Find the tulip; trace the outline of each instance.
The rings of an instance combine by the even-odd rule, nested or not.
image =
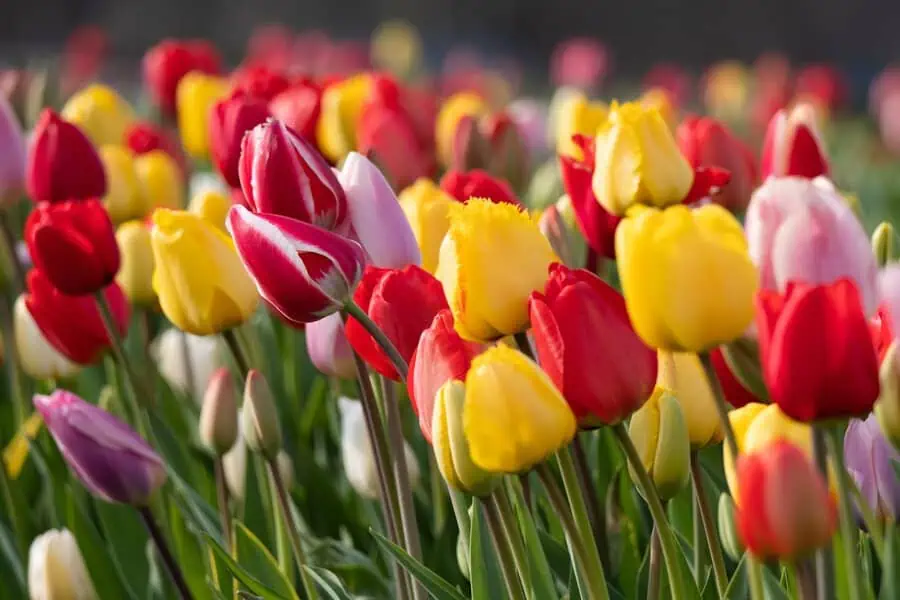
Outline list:
[[[895,252],[894,248],[895,238],[895,231],[893,225],[887,221],[882,221],[873,232],[871,239],[872,249],[876,259],[876,263],[879,268],[884,267],[895,260]]]
[[[476,115],[463,115],[458,121],[454,131],[450,148],[450,162],[446,165],[449,170],[466,171],[487,168],[491,160],[492,149],[490,143],[481,127],[482,120]]]
[[[230,77],[234,91],[240,94],[259,99],[266,103],[290,86],[290,81],[285,75],[262,64],[251,64],[240,67],[231,73]]]
[[[316,130],[321,110],[322,89],[315,83],[309,80],[303,80],[294,83],[287,89],[272,98],[268,105],[269,112],[277,119],[301,136],[311,144],[316,145]]]
[[[188,211],[200,217],[206,221],[214,225],[223,232],[226,231],[226,221],[228,212],[233,204],[231,197],[218,191],[210,190],[206,190],[197,194],[192,197],[188,207]]]
[[[730,495],[724,492],[719,497],[717,513],[718,534],[724,551],[728,557],[735,561],[740,561],[743,556],[746,549],[741,542],[737,529],[736,520],[736,508]]]
[[[864,420],[852,419],[847,428],[844,438],[844,460],[847,469],[861,493],[862,498],[879,520],[895,521],[900,511],[900,480],[894,466],[900,461],[900,452],[887,441],[874,414]]]
[[[257,307],[259,298],[252,281],[243,267],[234,245],[227,235],[211,224],[192,213],[162,209],[154,211],[151,238],[155,267],[152,282],[163,312],[169,320],[181,330],[198,335],[211,335],[236,326],[247,320]]]
[[[239,167],[240,182],[248,207],[255,212],[276,214],[300,220],[341,234],[346,233],[349,219],[346,196],[334,173],[323,158],[311,144],[278,121],[271,120],[254,128],[244,137]]]
[[[15,344],[19,367],[30,377],[40,380],[50,380],[67,379],[75,375],[80,369],[79,365],[71,361],[62,354],[47,340],[26,306],[24,295],[19,297],[15,303],[13,321]]]
[[[544,155],[547,151],[547,136],[549,129],[547,105],[536,99],[528,97],[522,97],[514,100],[509,104],[506,110],[512,120],[517,126],[529,154],[536,157]]]
[[[834,283],[826,285],[810,285],[803,283],[789,283],[784,294],[762,291],[757,298],[757,324],[764,377],[772,400],[790,417],[804,422],[863,415],[870,412],[879,394],[879,367],[868,324],[855,285],[848,279],[840,279]]]
[[[146,214],[149,202],[144,196],[142,188],[135,172],[134,157],[130,150],[126,147],[118,145],[109,145],[99,148],[99,154],[105,169],[107,181],[107,193],[103,199],[103,203],[110,217],[114,223],[121,223],[130,219],[142,217]]]
[[[179,82],[176,91],[178,128],[181,136],[182,144],[188,154],[197,159],[206,159],[209,154],[209,113],[217,101],[225,97],[228,92],[228,85],[226,80],[220,77],[193,71],[183,76]]]
[[[152,285],[152,277],[154,269],[154,260],[151,239],[150,229],[146,223],[141,221],[129,221],[120,225],[116,232],[116,239],[121,256],[121,266],[115,279],[132,304],[149,306],[156,304],[156,297]]]
[[[141,507],[147,506],[153,493],[166,481],[166,466],[152,448],[126,424],[114,416],[65,390],[57,390],[48,396],[34,395],[34,403],[63,457],[75,475],[92,494],[106,501]]]
[[[549,241],[553,250],[563,264],[574,267],[584,267],[586,260],[587,245],[577,226],[575,214],[569,196],[563,194],[558,201],[539,213],[538,225],[542,233]]]
[[[62,119],[50,109],[44,109],[34,129],[29,146],[26,169],[26,186],[29,195],[34,202],[57,202],[73,199],[100,198],[106,194],[107,186],[105,171],[99,156],[91,143],[78,127]]]
[[[749,148],[719,121],[708,117],[689,117],[682,122],[677,131],[678,145],[692,167],[712,166],[727,169],[731,174],[731,180],[721,192],[713,197],[713,201],[723,206],[731,212],[740,213],[744,211],[756,186],[756,169],[755,160]]]
[[[736,497],[738,530],[743,543],[752,554],[762,559],[776,559],[795,560],[829,544],[837,526],[837,510],[834,498],[830,494],[825,480],[808,457],[790,442],[778,441],[761,451],[741,456],[738,463],[739,493]]]
[[[232,236],[239,256],[263,298],[289,322],[299,324],[316,321],[337,311],[350,299],[353,289],[362,275],[365,258],[362,248],[355,242],[303,222],[275,214],[254,214],[242,206],[235,205],[230,211],[227,226]]]
[[[514,205],[493,203],[487,200],[474,199],[465,204],[451,207],[449,231],[441,248],[436,276],[441,282],[455,321],[455,329],[463,338],[474,341],[489,341],[526,330],[529,324],[527,301],[533,291],[543,291],[550,264],[558,261],[549,244],[531,218]]]
[[[449,226],[449,208],[457,201],[427,178],[420,178],[412,185],[403,190],[398,197],[399,203],[407,219],[420,251],[422,259],[422,267],[428,272],[434,274],[437,268],[440,248]]]
[[[34,263],[62,293],[75,296],[94,293],[113,282],[120,265],[120,255],[112,222],[101,204],[96,199],[55,203],[40,202],[29,216],[25,225],[24,237]]]
[[[560,103],[556,109],[555,124],[556,136],[555,140],[557,154],[563,157],[570,157],[576,160],[584,160],[583,149],[578,144],[573,142],[573,135],[594,136],[606,122],[609,116],[609,107],[601,101],[590,101],[582,92],[575,92],[565,97],[561,98]]]
[[[179,140],[169,132],[152,123],[136,120],[125,134],[124,144],[136,155],[141,155],[156,150],[162,150],[175,160],[183,175],[186,170],[185,160]]]
[[[278,411],[270,389],[264,376],[257,370],[251,369],[247,375],[244,393],[244,401],[242,409],[242,435],[249,449],[253,452],[260,453],[269,461],[275,460],[282,447],[282,435]]]
[[[477,497],[489,495],[500,482],[498,476],[481,468],[473,462],[468,442],[464,434],[463,418],[466,396],[466,387],[461,381],[449,380],[438,390],[434,403],[433,420],[430,428],[435,458],[439,471],[449,486]]]
[[[734,408],[739,408],[748,404],[761,401],[734,373],[723,353],[721,349],[717,348],[710,353],[710,359],[717,378],[721,386],[725,400]]]
[[[346,193],[352,232],[365,250],[372,265],[385,268],[400,268],[409,264],[420,265],[421,255],[415,237],[395,194],[379,169],[365,157],[352,151],[347,157],[338,176],[338,180]]]
[[[680,203],[691,189],[694,178],[693,169],[681,153],[667,125],[657,110],[633,104],[613,105],[607,123],[599,130],[595,139],[595,165],[592,187],[598,202],[611,214],[623,216],[628,208],[637,204],[645,204],[660,208]]]
[[[698,356],[692,353],[672,352],[659,351],[658,356],[658,376],[656,384],[671,393],[679,403],[687,426],[692,451],[720,442],[723,438],[723,433],[715,405],[714,393]]]
[[[145,200],[149,205],[150,210],[157,208],[174,209],[181,209],[184,205],[184,197],[183,180],[180,169],[175,161],[169,154],[162,150],[154,150],[138,156],[134,160],[135,173],[140,184]]]
[[[219,367],[211,377],[204,393],[198,426],[199,437],[204,446],[213,451],[216,457],[220,457],[227,453],[236,443],[238,435],[238,419],[236,391],[234,382],[230,373],[226,367]]]
[[[307,351],[311,362],[323,374],[344,379],[353,379],[358,375],[351,347],[346,337],[344,324],[341,313],[334,313],[326,317],[308,324],[305,328]]]
[[[228,97],[214,103],[209,113],[209,143],[213,163],[228,185],[233,188],[240,187],[239,170],[238,166],[242,148],[242,141],[245,133],[267,120],[270,116],[266,102],[258,97],[251,96],[241,91],[235,91]]]
[[[898,344],[892,340],[888,344],[888,349],[883,356],[879,355],[880,361],[879,377],[880,381],[880,394],[873,411],[878,420],[884,435],[895,447],[900,448],[900,362],[897,357]]]
[[[672,91],[664,86],[649,86],[639,98],[638,103],[642,108],[655,110],[659,113],[665,123],[670,129],[674,129],[678,115],[678,107],[683,103],[677,98],[685,93],[677,92],[673,95]]]
[[[444,166],[452,165],[454,143],[459,125],[461,120],[467,117],[476,117],[484,114],[487,110],[487,104],[481,96],[470,92],[461,92],[447,98],[440,107],[435,123],[435,138],[438,158]]]
[[[100,84],[92,84],[81,90],[69,98],[61,112],[63,118],[81,128],[95,146],[123,144],[126,133],[136,119],[134,109],[110,87]]]
[[[507,182],[493,177],[487,172],[480,170],[473,170],[468,172],[449,171],[441,178],[440,185],[441,189],[460,202],[466,202],[472,198],[484,198],[496,203],[507,203],[520,206],[519,201]]]
[[[346,477],[352,488],[362,497],[375,500],[380,497],[378,474],[369,434],[366,424],[362,407],[359,401],[345,397],[339,397],[338,404],[341,419],[341,457]],[[404,441],[404,451],[410,484],[414,490],[420,477],[420,470],[414,453],[408,442]]]
[[[167,115],[174,115],[176,111],[177,88],[182,79],[191,72],[205,73],[214,75],[220,73],[220,58],[216,50],[210,43],[203,40],[181,40],[165,39],[149,50],[142,60],[144,83],[154,101]]]
[[[465,399],[463,409],[463,426],[472,461],[479,468],[492,473],[518,473],[527,471],[570,443],[577,430],[576,420],[566,402],[547,375],[531,360],[521,353],[504,345],[496,345],[474,358],[465,381]]]
[[[200,405],[211,378],[217,370],[227,366],[224,349],[220,347],[219,337],[213,336],[195,336],[170,327],[160,333],[151,345],[150,351],[160,375],[172,389],[187,395]]]
[[[28,564],[28,588],[30,600],[95,600],[97,595],[75,538],[68,529],[51,529],[34,538],[29,549]]]
[[[642,342],[631,326],[622,296],[597,276],[585,270],[573,270],[559,264],[552,264],[545,293],[533,292],[529,300],[529,310],[535,348],[541,366],[566,399],[582,427],[600,424],[613,425],[620,422],[637,409],[650,397],[656,379],[657,365],[656,353]],[[598,356],[593,350],[598,347],[616,349]]]
[[[490,144],[489,165],[490,171],[506,180],[516,189],[524,189],[531,175],[529,150],[519,126],[507,111],[501,111],[482,120],[481,125]]]
[[[623,220],[616,232],[616,251],[619,275],[629,315],[636,331],[648,345],[663,350],[700,352],[738,338],[753,320],[753,297],[757,287],[757,272],[747,252],[747,246],[739,223],[719,205],[708,205],[692,210],[684,206],[674,206],[664,210],[646,209],[637,211]]]
[[[427,272],[413,264],[400,269],[383,269],[371,266],[366,267],[359,285],[354,293],[354,301],[384,333],[407,363],[416,349],[421,335],[430,325],[438,312],[448,307],[440,282]],[[400,376],[389,358],[377,342],[357,320],[351,317],[346,324],[346,339],[360,357],[377,372],[388,378],[399,381]]]
[[[881,271],[879,278],[879,292],[882,299],[882,305],[875,316],[884,332],[893,340],[894,324],[900,324],[900,265],[890,265]]]
[[[759,268],[761,289],[784,291],[791,280],[812,284],[829,284],[843,277],[851,278],[860,292],[867,316],[873,314],[878,304],[877,266],[868,237],[858,219],[829,182],[823,179],[811,181],[797,178],[771,178],[754,193],[747,214],[745,227],[750,255]]]
[[[325,156],[333,163],[337,163],[357,147],[357,127],[363,105],[371,90],[371,76],[365,73],[353,76],[325,87],[321,99],[321,110],[316,131],[317,145]]]
[[[789,113],[786,109],[779,110],[770,120],[765,136],[760,163],[761,178],[764,180],[770,176],[782,177],[791,176],[809,179],[813,179],[821,175],[828,175],[829,167],[823,143],[816,125],[816,116],[813,107],[807,104],[796,105]]]
[[[688,430],[683,413],[675,397],[663,388],[657,387],[645,404],[634,413],[629,424],[628,433],[640,458],[641,463],[653,481],[662,501],[669,500],[688,484],[690,476],[690,448]],[[638,480],[630,464],[629,469],[633,480]]]
[[[17,199],[16,195],[25,189],[26,157],[26,151],[24,135],[12,108],[4,95],[0,93],[0,154],[2,158],[0,162],[0,203],[7,204]]]

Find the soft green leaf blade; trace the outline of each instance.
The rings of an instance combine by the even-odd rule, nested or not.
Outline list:
[[[173,551],[195,600],[211,600],[213,591],[207,583],[210,575],[207,569],[207,562],[204,555],[205,546],[201,543],[196,533],[190,531],[177,502],[173,501],[169,503],[169,522]]]
[[[291,584],[279,568],[278,562],[260,540],[242,523],[234,520],[234,534],[236,553],[236,559],[247,572],[269,588],[284,597],[291,598],[296,596]]]
[[[0,576],[5,584],[10,586],[9,592],[15,596],[17,592],[20,597],[25,597],[26,583],[24,566],[16,548],[16,543],[12,534],[2,521],[0,521]]]
[[[369,530],[380,546],[400,562],[403,567],[421,583],[435,600],[468,600],[457,589],[453,587],[445,580],[412,557],[404,550],[374,530]]]
[[[304,566],[304,570],[310,575],[318,588],[325,596],[326,600],[354,600],[353,596],[347,591],[337,576],[333,573],[325,569],[308,566]]]
[[[149,573],[145,550],[147,543],[147,536],[146,531],[135,510],[128,506],[95,500],[94,504],[95,510],[99,518],[99,524],[111,554],[120,565],[124,580],[128,582],[140,582],[147,581]]]
[[[745,553],[741,558],[733,574],[726,590],[725,597],[729,600],[744,600],[749,597],[749,582],[747,576],[747,554]]]
[[[242,584],[248,588],[252,593],[257,595],[264,600],[296,600],[296,594],[289,596],[282,596],[261,582],[243,568],[210,536],[206,536],[208,546],[214,554]]]
[[[520,502],[521,494],[521,485],[515,477],[510,477],[505,481],[514,492],[510,494],[514,511],[524,543],[529,563],[530,582],[533,595],[537,598],[554,598],[558,595],[551,571],[535,523],[527,507]]]
[[[900,530],[896,525],[885,531],[884,563],[882,567],[882,574],[881,585],[878,598],[881,600],[893,600],[900,597],[900,579],[897,575],[900,571]]]
[[[470,530],[469,557],[470,564],[471,600],[491,600],[504,597],[506,593],[505,584],[500,569],[491,536],[487,530],[484,521],[483,510],[480,502],[476,499],[472,513]]]

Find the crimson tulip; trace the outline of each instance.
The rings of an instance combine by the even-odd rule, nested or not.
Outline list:
[[[26,277],[25,305],[46,340],[58,351],[71,361],[83,365],[91,364],[105,351],[110,348],[111,342],[100,313],[95,299],[90,295],[76,296],[66,295],[56,288],[42,271],[33,268]],[[129,323],[130,309],[126,297],[117,283],[113,282],[104,289],[103,293],[112,313],[114,322],[120,336],[124,336]]]
[[[778,404],[784,413],[795,420],[806,422],[824,419],[860,416],[870,412],[879,394],[879,366],[868,322],[856,286],[850,279],[842,278],[830,284],[814,285],[791,281],[783,294],[771,291],[759,291],[756,301],[756,318],[763,375],[772,401]]]
[[[266,102],[237,89],[231,96],[215,103],[209,113],[209,141],[213,163],[228,185],[233,188],[240,187],[238,168],[243,138],[246,132],[263,123],[270,117]]]
[[[509,184],[503,180],[494,177],[483,170],[476,169],[466,172],[450,170],[440,179],[440,188],[461,202],[465,202],[474,197],[488,199],[495,203],[506,203],[520,205],[519,201]]]
[[[618,423],[643,405],[652,393],[657,377],[657,353],[638,337],[630,322],[623,297],[600,278],[584,269],[575,270],[554,262],[550,267],[550,273],[544,293],[533,292],[529,300],[529,312],[537,357],[542,367],[566,399],[582,426]],[[606,348],[605,352],[597,352],[596,348]]]
[[[136,155],[140,155],[148,153],[154,150],[163,150],[177,162],[182,172],[186,172],[185,158],[179,141],[169,132],[152,123],[144,121],[137,121],[126,131],[124,144]]]
[[[440,282],[432,275],[414,264],[398,269],[385,269],[367,265],[361,281],[354,294],[354,300],[391,341],[402,357],[408,363],[417,347],[422,332],[427,329],[438,312],[449,307]],[[351,317],[346,322],[346,336],[351,345],[364,361],[380,374],[394,380],[400,380],[400,376],[387,356],[375,340],[358,321]]]
[[[345,193],[328,163],[315,147],[280,121],[270,120],[253,128],[243,139],[238,171],[241,187],[248,207],[255,212],[276,214],[306,222],[339,234],[347,233],[349,226],[349,215]]]
[[[316,145],[316,129],[321,109],[322,88],[309,79],[303,79],[294,83],[288,88],[271,99],[268,106],[270,113],[304,138],[311,144]]]
[[[431,432],[435,399],[439,389],[449,380],[464,381],[472,361],[485,348],[481,344],[462,339],[454,328],[453,316],[449,309],[442,309],[434,318],[419,338],[417,347],[409,361],[407,388],[412,407],[418,418],[420,428],[426,440],[431,444],[432,438]]]
[[[185,40],[165,39],[146,52],[142,62],[144,84],[156,104],[168,115],[174,115],[176,108],[176,92],[178,84],[183,76],[194,70],[210,74],[218,74],[221,70],[221,60],[217,51],[211,43],[205,40]]]
[[[113,225],[101,202],[95,199],[54,203],[40,202],[29,216],[25,225],[24,236],[27,247],[34,264],[62,293],[75,296],[94,293],[107,286],[114,280],[120,265],[120,254]]]
[[[237,69],[232,73],[231,78],[234,90],[243,94],[260,100],[267,103],[276,96],[290,87],[290,81],[286,76],[261,64],[251,64]]]
[[[102,198],[107,192],[107,179],[103,164],[93,145],[86,136],[77,126],[64,120],[56,113],[46,108],[41,114],[33,132],[26,163],[26,187],[29,195],[34,202],[56,202],[89,198]]]

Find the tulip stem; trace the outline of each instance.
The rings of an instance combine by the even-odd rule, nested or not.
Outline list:
[[[524,589],[527,597],[531,599],[535,595],[530,585],[531,579],[530,574],[531,570],[529,564],[527,552],[508,496],[508,491],[505,486],[498,486],[491,495],[492,500],[496,503],[497,508],[513,557],[520,582]]]
[[[217,493],[217,500],[224,540],[229,550],[234,552],[233,538],[231,528],[231,518],[229,510],[229,496],[224,474],[223,462],[221,457],[216,457],[214,461],[214,474]]]
[[[115,323],[110,307],[102,290],[96,294],[96,300],[100,316],[109,337],[115,358],[122,368],[130,388],[131,394],[123,393],[126,398],[123,402],[127,402],[135,425],[143,437],[147,437],[147,430],[144,424],[143,414],[138,397],[145,392],[142,386],[137,385],[139,380],[124,350],[124,346]]]
[[[284,524],[293,549],[295,561],[300,574],[307,600],[318,600],[318,593],[314,582],[308,571],[304,568],[308,563],[292,513],[290,501],[283,480],[276,461],[270,460],[267,465],[275,488]]]
[[[149,508],[145,507],[140,507],[138,511],[150,536],[156,547],[166,570],[168,571],[170,577],[180,596],[184,600],[192,600],[193,597],[185,580],[181,570],[172,553]]]
[[[835,579],[833,549],[829,544],[817,550],[815,559],[816,569],[816,578],[818,593],[820,600],[827,600],[834,597],[834,583]],[[824,429],[817,425],[813,425],[812,432],[813,452],[817,468],[827,482],[829,478],[828,469],[826,435]]]
[[[678,547],[660,498],[654,484],[646,470],[634,445],[623,423],[620,422],[612,427],[614,433],[637,479],[637,483],[643,494],[660,535],[660,540],[663,557],[666,565],[673,599],[680,599],[685,597],[682,573],[677,558]]]
[[[701,352],[699,356],[705,372],[705,374],[713,394],[714,401],[719,418],[722,424],[725,440],[733,457],[737,458],[739,454],[739,448],[736,436],[732,427],[728,414],[729,408],[724,397],[720,382],[716,374],[712,364],[709,352]]]
[[[651,533],[649,561],[649,571],[647,593],[647,600],[658,600],[660,591],[661,553],[661,543],[658,529],[654,523]]]
[[[394,345],[384,332],[368,316],[362,308],[351,299],[344,306],[344,312],[352,318],[358,321],[363,328],[370,334],[385,353],[389,359],[403,382],[407,380],[408,366],[406,362]]]
[[[703,482],[703,473],[697,452],[691,452],[691,474],[693,483],[695,499],[707,542],[717,591],[720,597],[725,597],[729,581],[715,523],[713,519]]]
[[[16,248],[16,240],[11,227],[7,210],[0,210],[0,235],[2,238],[5,250],[14,275],[14,284],[13,289],[14,295],[18,295],[21,291],[25,289],[25,270],[19,258]]]
[[[817,589],[816,574],[814,568],[814,563],[807,560],[803,560],[795,563],[787,564],[788,569],[793,571],[799,600],[817,600]]]
[[[841,536],[845,554],[847,579],[851,600],[859,600],[861,596],[861,575],[857,552],[856,553],[857,539],[851,506],[851,499],[847,482],[848,477],[843,458],[843,432],[837,428],[832,428],[827,439],[828,447],[835,467],[839,502]]]
[[[15,330],[13,322],[13,316],[6,298],[1,298],[0,303],[0,324],[8,367],[7,371],[10,383],[14,420],[17,430],[24,423],[30,411],[23,388],[23,374],[21,370],[15,336]]]
[[[572,447],[577,475],[580,488],[586,502],[594,540],[600,554],[600,559],[605,572],[610,569],[610,563],[606,522],[600,511],[600,501],[591,477],[589,465],[584,447],[582,436],[576,435],[572,443]]]
[[[240,373],[242,379],[246,379],[250,369],[250,364],[238,338],[235,329],[231,328],[222,332],[222,336],[226,343],[234,359]]]
[[[525,600],[525,595],[517,575],[517,565],[513,559],[512,542],[503,524],[496,498],[492,496],[479,499],[479,503],[484,511],[486,523],[493,539],[495,549],[500,565],[503,578],[511,600]]]

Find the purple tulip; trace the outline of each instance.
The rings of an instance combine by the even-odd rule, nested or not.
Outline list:
[[[111,414],[86,402],[76,395],[64,390],[56,390],[49,396],[35,395],[33,401],[36,408],[41,414],[64,458],[77,477],[91,493],[107,501],[127,504],[139,507],[146,506],[152,494],[164,483],[166,476],[165,464],[152,448],[127,425]]]
[[[0,93],[0,204],[6,205],[18,199],[17,194],[23,191],[25,186],[26,146],[24,136],[14,113],[4,95]]]
[[[306,341],[308,353],[312,363],[318,370],[324,374],[345,379],[352,379],[356,377],[356,368],[352,353],[352,349],[346,337],[341,313],[335,313],[317,321],[307,324],[305,328]]]
[[[900,513],[900,481],[893,465],[900,460],[900,454],[885,438],[874,415],[870,415],[865,421],[854,419],[849,422],[844,441],[844,457],[847,469],[859,488],[863,497],[874,511],[879,521],[887,518],[896,519]]]

